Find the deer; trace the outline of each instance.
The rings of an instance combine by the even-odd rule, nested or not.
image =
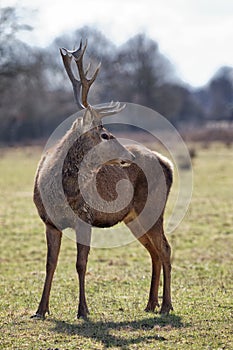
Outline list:
[[[49,301],[52,282],[58,260],[63,230],[67,228],[72,228],[76,234],[77,256],[76,267],[79,284],[79,298],[77,314],[77,318],[87,318],[89,313],[86,298],[85,278],[90,247],[92,227],[107,228],[121,222],[125,223],[134,236],[147,250],[151,258],[152,272],[148,302],[145,311],[154,312],[156,308],[160,307],[158,297],[161,270],[163,270],[163,286],[162,303],[159,313],[168,314],[173,309],[171,298],[171,249],[164,232],[164,213],[173,178],[173,170],[172,163],[162,155],[153,151],[142,145],[134,144],[123,145],[117,138],[104,127],[102,119],[106,116],[117,114],[124,110],[125,106],[118,102],[113,102],[102,105],[92,106],[88,101],[88,93],[91,86],[96,79],[100,66],[98,66],[91,78],[88,78],[90,68],[85,69],[83,59],[87,46],[87,41],[84,46],[81,39],[79,48],[72,51],[61,47],[60,52],[65,69],[72,84],[75,100],[83,115],[77,117],[65,135],[43,155],[39,163],[35,178],[33,199],[39,215],[45,225],[47,249],[46,275],[41,299],[37,310],[33,318],[44,319],[49,310]],[[77,67],[75,74],[73,67]]]

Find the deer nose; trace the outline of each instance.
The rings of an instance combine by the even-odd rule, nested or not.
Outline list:
[[[120,163],[123,165],[128,165],[126,164],[130,165],[135,159],[136,158],[132,152],[128,151],[126,153],[122,155]]]
[[[131,159],[129,159],[133,162],[134,161],[136,157],[135,156],[132,152],[129,152]]]

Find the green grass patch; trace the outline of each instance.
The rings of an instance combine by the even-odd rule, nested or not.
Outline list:
[[[193,160],[194,180],[194,188],[192,202],[184,221],[168,238],[173,248],[172,292],[174,311],[168,316],[161,316],[157,313],[147,313],[143,311],[147,302],[151,273],[150,258],[145,249],[137,242],[122,247],[111,249],[92,249],[89,259],[87,277],[87,300],[91,314],[87,321],[76,319],[78,296],[78,285],[75,267],[76,253],[75,243],[64,235],[58,266],[51,293],[50,314],[45,321],[38,321],[29,318],[36,310],[41,294],[45,273],[46,244],[44,234],[44,227],[38,216],[32,200],[33,180],[41,150],[36,148],[0,149],[0,308],[0,349],[152,349],[203,349],[233,349],[232,331],[233,308],[232,304],[233,280],[232,266],[233,258],[233,188],[232,184],[233,162],[233,150],[216,144],[208,149],[197,148],[197,157]]]

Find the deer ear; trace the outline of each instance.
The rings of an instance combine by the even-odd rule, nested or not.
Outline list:
[[[73,131],[78,130],[80,130],[82,127],[82,118],[78,117],[80,118],[78,118],[74,121],[72,125],[72,129]]]
[[[94,118],[94,116],[91,110],[92,109],[87,108],[85,111],[83,118],[83,131],[85,131],[89,130],[93,122]]]

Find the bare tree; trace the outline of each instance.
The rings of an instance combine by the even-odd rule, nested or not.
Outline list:
[[[132,38],[118,50],[118,55],[116,61],[116,66],[121,74],[116,76],[121,80],[118,85],[119,89],[120,99],[124,101],[125,93],[128,98],[127,101],[131,101],[155,108],[155,90],[159,88],[160,86],[174,75],[172,67],[170,63],[159,51],[157,43],[147,37],[143,34],[139,34]]]

